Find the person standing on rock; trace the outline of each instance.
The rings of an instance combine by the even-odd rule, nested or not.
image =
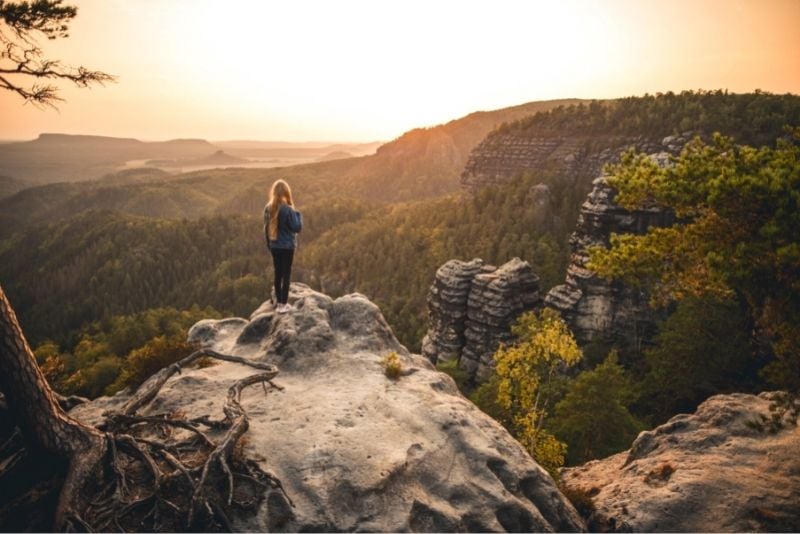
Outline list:
[[[264,209],[264,230],[267,246],[272,255],[274,267],[274,283],[275,299],[278,313],[286,313],[291,309],[287,302],[289,290],[292,264],[297,242],[296,234],[302,230],[302,215],[294,206],[290,186],[283,180],[276,180],[271,188],[269,201]]]

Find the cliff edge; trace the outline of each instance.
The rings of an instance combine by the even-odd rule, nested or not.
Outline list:
[[[281,373],[274,381],[284,389],[266,394],[257,386],[242,392],[242,405],[251,419],[241,452],[281,480],[291,503],[276,492],[268,494],[254,514],[231,517],[234,530],[415,531],[582,531],[583,521],[546,473],[505,430],[461,395],[450,377],[435,370],[426,358],[410,353],[398,342],[377,307],[362,295],[352,294],[334,300],[303,285],[293,283],[290,296],[291,312],[277,315],[269,302],[264,304],[247,319],[203,320],[191,328],[188,338],[216,351],[279,365]],[[188,370],[165,385],[158,398],[143,413],[181,412],[190,418],[219,411],[230,384],[252,372],[240,365],[225,362],[207,367]],[[125,402],[125,395],[99,399],[73,410],[73,415],[88,421],[96,420],[103,411]],[[403,368],[397,380],[387,379],[381,361],[390,351],[397,354]]]

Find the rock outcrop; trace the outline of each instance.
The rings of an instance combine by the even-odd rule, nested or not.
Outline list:
[[[662,532],[727,532],[800,531],[800,430],[785,413],[781,430],[773,431],[761,428],[762,418],[772,419],[771,405],[777,394],[764,393],[757,396],[744,394],[718,395],[710,398],[700,405],[694,414],[681,414],[653,430],[641,433],[629,451],[562,471],[562,481],[568,488],[580,490],[591,496],[596,507],[589,526],[591,530]]]
[[[538,279],[527,262],[515,258],[499,267],[484,265],[480,258],[467,262],[452,259],[438,269],[428,297],[430,327],[423,341],[423,354],[434,363],[458,359],[460,368],[466,371],[472,381],[482,381],[490,372],[493,364],[492,357],[500,343],[511,340],[510,327],[521,313],[537,308],[541,303]]]
[[[333,300],[300,284],[291,285],[289,314],[277,314],[267,302],[246,319],[203,320],[190,329],[189,338],[217,351],[277,364],[282,371],[275,381],[285,389],[264,394],[259,387],[243,391],[241,403],[251,419],[241,452],[280,479],[293,504],[273,492],[260,504],[257,515],[232,517],[234,529],[246,531],[575,531],[585,526],[546,472],[534,462],[506,430],[463,397],[450,377],[435,370],[426,358],[410,353],[398,342],[377,307],[362,295],[352,294]],[[226,363],[190,370],[169,381],[145,413],[181,412],[189,418],[218,411],[231,383],[252,372],[235,363]],[[98,399],[73,410],[72,414],[87,421],[96,420],[101,412],[125,402],[127,396]],[[381,361],[390,352],[396,352],[403,367],[399,380],[386,378]]]
[[[675,220],[671,213],[657,208],[632,211],[626,210],[614,203],[615,191],[608,185],[605,176],[594,180],[592,191],[581,208],[576,229],[570,239],[571,253],[565,283],[551,289],[545,297],[546,305],[559,311],[569,325],[579,343],[584,344],[593,341],[624,344],[629,347],[637,347],[651,338],[661,314],[648,305],[649,296],[642,290],[628,286],[618,281],[611,281],[598,276],[587,268],[590,248],[597,246],[608,246],[611,233],[644,234],[650,226],[667,226]]]
[[[649,297],[641,291],[599,278],[586,268],[589,248],[596,246],[607,246],[612,233],[644,233],[652,225],[667,225],[673,222],[671,215],[661,210],[626,211],[614,203],[615,192],[608,186],[604,178],[597,178],[605,164],[616,161],[622,151],[631,148],[665,161],[668,155],[678,153],[692,136],[691,132],[666,137],[658,141],[644,137],[594,136],[557,136],[510,129],[491,134],[473,151],[462,175],[462,185],[469,189],[506,183],[522,172],[534,170],[556,174],[569,181],[571,187],[584,188],[591,183],[591,189],[580,211],[577,227],[570,240],[572,252],[565,283],[552,289],[545,298],[546,305],[559,311],[568,323],[582,346],[592,341],[619,345],[637,350],[651,339],[661,315],[648,305]],[[531,205],[540,207],[542,229],[547,223],[547,210],[539,206],[547,203],[548,187],[539,183],[529,194]],[[432,308],[432,321],[436,313]]]
[[[437,270],[428,294],[429,330],[422,343],[422,352],[432,363],[447,362],[460,359],[465,343],[465,335],[467,316],[467,306],[473,278],[484,269],[483,261],[479,258],[468,262],[457,260],[449,260]]]

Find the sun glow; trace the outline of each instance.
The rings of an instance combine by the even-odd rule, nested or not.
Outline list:
[[[604,98],[669,90],[726,88],[737,92],[759,88],[776,92],[800,92],[800,38],[793,27],[800,18],[800,2],[708,1],[656,4],[631,1],[487,2],[357,2],[170,0],[73,0],[80,8],[69,39],[45,44],[51,55],[119,75],[119,83],[94,91],[63,90],[67,100],[59,114],[23,107],[11,94],[0,94],[4,120],[0,127],[0,138],[31,137],[44,130],[158,138],[177,137],[360,140],[390,139],[413,127],[436,124],[481,109],[493,109],[534,100],[569,97]]]

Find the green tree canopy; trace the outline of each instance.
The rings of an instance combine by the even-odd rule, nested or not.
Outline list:
[[[779,140],[776,147],[753,148],[736,144],[729,138],[716,134],[709,144],[695,138],[669,166],[661,167],[646,155],[626,153],[619,164],[609,168],[610,184],[619,191],[617,201],[625,208],[633,209],[655,205],[674,210],[679,222],[668,228],[652,228],[644,235],[612,235],[610,248],[592,250],[591,267],[602,275],[648,286],[656,303],[681,300],[688,296],[738,297],[745,301],[757,325],[761,337],[767,340],[778,358],[767,372],[776,385],[794,390],[800,389],[800,212],[800,131],[794,129],[790,139]]]
[[[653,346],[645,351],[647,371],[642,384],[642,398],[639,403],[644,412],[653,416],[653,424],[660,424],[676,413],[693,412],[701,402],[713,394],[737,391],[752,391],[758,383],[757,370],[765,361],[754,356],[750,336],[752,325],[740,303],[732,299],[725,299],[689,297],[680,302],[675,312],[661,324]]]
[[[565,397],[555,405],[554,416],[547,424],[558,439],[565,441],[568,445],[567,464],[576,465],[592,459],[601,458],[628,448],[639,431],[644,429],[643,423],[634,417],[628,408],[637,396],[628,376],[623,368],[618,362],[616,353],[612,352],[603,362],[591,370],[583,372],[571,382]]]

